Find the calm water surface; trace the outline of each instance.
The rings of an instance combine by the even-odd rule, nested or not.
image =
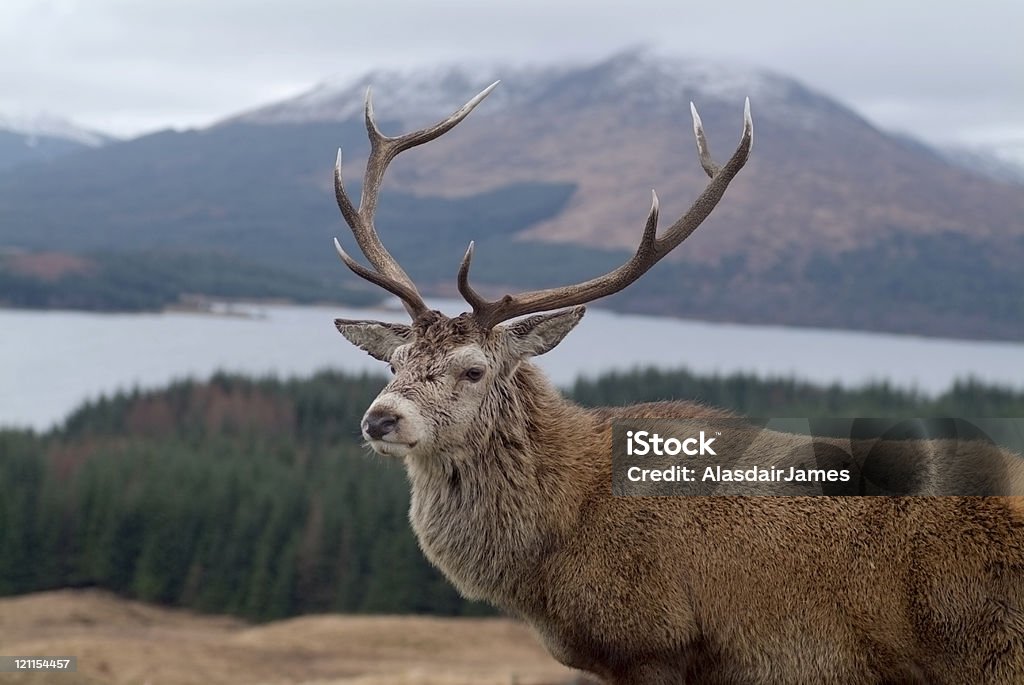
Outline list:
[[[386,371],[383,365],[345,341],[332,326],[334,317],[405,320],[405,312],[313,306],[252,306],[245,307],[255,318],[174,312],[155,314],[102,314],[77,312],[0,310],[0,425],[44,428],[60,421],[84,400],[129,387],[156,387],[185,377],[204,378],[221,369],[259,375],[306,376],[324,368]],[[764,375],[786,375],[821,382],[837,381],[850,385],[884,378],[896,385],[938,394],[957,378],[969,377],[1024,388],[1024,344],[953,341],[881,334],[708,323],[621,314],[591,309],[576,330],[555,350],[537,360],[558,384],[568,384],[578,376],[648,365],[670,368],[685,366],[699,373],[749,371]],[[431,304],[447,312],[461,312],[461,303],[440,301]]]

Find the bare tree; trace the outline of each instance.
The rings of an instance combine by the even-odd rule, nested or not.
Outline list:
[[[428,308],[408,275],[384,247],[373,226],[378,194],[388,163],[401,152],[434,139],[457,125],[495,87],[495,83],[438,125],[397,137],[385,137],[375,125],[369,91],[365,115],[371,146],[358,209],[343,189],[340,151],[334,179],[339,207],[372,269],[358,264],[335,241],[340,258],[357,274],[402,299],[412,325],[337,319],[336,327],[348,340],[391,366],[394,376],[364,415],[361,432],[375,452],[404,460],[412,488],[410,519],[424,553],[466,597],[486,600],[530,622],[557,660],[615,683],[1024,683],[1024,505],[1016,498],[706,497],[614,497],[611,493],[612,422],[617,419],[714,420],[731,416],[727,412],[683,401],[587,410],[564,399],[529,359],[554,348],[584,316],[583,304],[624,289],[687,238],[712,211],[748,158],[753,137],[748,101],[740,143],[724,166],[713,162],[696,108],[692,114],[700,162],[711,180],[689,210],[659,236],[656,194],[636,254],[619,268],[584,283],[486,300],[469,283],[472,243],[459,268],[458,287],[472,310],[452,319]],[[1023,482],[1013,456],[991,447],[1006,463],[1001,490],[1018,493]],[[768,456],[788,454],[792,438],[767,431],[761,451]]]

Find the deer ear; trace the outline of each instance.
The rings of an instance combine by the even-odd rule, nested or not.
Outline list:
[[[352,343],[365,351],[375,358],[385,362],[389,361],[395,349],[411,340],[412,335],[411,326],[373,321],[335,319],[335,325],[341,334]]]
[[[585,313],[585,307],[578,306],[567,310],[531,316],[506,326],[506,332],[510,336],[514,349],[523,356],[537,356],[545,353],[556,347],[579,322]]]

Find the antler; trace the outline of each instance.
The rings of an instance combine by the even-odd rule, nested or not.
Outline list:
[[[362,252],[375,269],[363,267],[346,253],[336,237],[333,242],[340,258],[357,275],[381,287],[400,298],[409,314],[414,320],[428,309],[409,276],[382,244],[374,225],[374,218],[380,186],[388,164],[399,154],[408,149],[431,141],[449,131],[466,117],[500,82],[495,81],[446,119],[432,126],[397,137],[389,137],[382,134],[374,121],[371,91],[367,89],[365,104],[365,122],[371,145],[362,187],[359,208],[355,207],[345,191],[342,178],[342,154],[339,148],[334,173],[336,198],[343,217],[351,229]]]
[[[474,247],[472,241],[462,261],[458,275],[458,288],[463,297],[472,307],[474,316],[481,326],[489,329],[502,322],[518,316],[582,304],[619,292],[635,281],[689,236],[710,214],[722,197],[730,182],[746,162],[752,145],[752,122],[748,97],[745,103],[743,133],[738,147],[726,164],[720,167],[711,158],[701,120],[692,102],[691,107],[694,131],[701,165],[711,180],[687,212],[673,224],[662,237],[656,237],[659,206],[657,194],[652,190],[652,205],[640,243],[632,258],[616,269],[604,275],[579,284],[523,293],[515,296],[507,295],[497,301],[486,301],[469,284],[468,277]]]

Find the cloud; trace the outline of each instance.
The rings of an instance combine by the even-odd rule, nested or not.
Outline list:
[[[539,62],[599,58],[630,45],[652,44],[667,52],[737,61],[789,74],[861,110],[884,126],[913,132],[933,140],[959,140],[1011,128],[1024,117],[1018,30],[1024,23],[1024,2],[978,0],[967,11],[960,2],[887,2],[827,3],[790,0],[686,3],[633,0],[628,3],[595,3],[578,0],[498,2],[391,0],[363,3],[328,0],[216,0],[6,0],[0,6],[0,61],[18,68],[0,71],[0,111],[51,111],[121,135],[167,126],[199,125],[301,91],[326,78],[354,76],[373,68],[410,66],[443,61]]]

